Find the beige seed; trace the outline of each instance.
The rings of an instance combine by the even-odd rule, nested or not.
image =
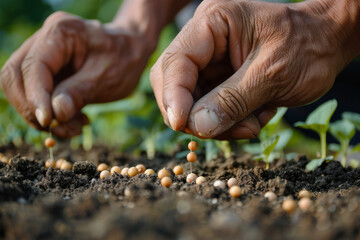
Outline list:
[[[110,172],[107,170],[105,170],[100,173],[100,178],[103,179],[104,179],[108,176],[110,176]]]
[[[165,176],[165,178],[164,176],[161,180],[161,185],[168,188],[169,187],[172,185],[172,181],[170,177]]]
[[[6,164],[9,164],[9,158],[3,155],[2,158],[0,155],[0,161]]]
[[[199,176],[198,178],[197,176],[196,183],[196,184],[201,185],[202,183],[207,181],[205,177],[201,176]]]
[[[305,190],[301,190],[298,195],[299,199],[306,198],[307,198],[311,199],[312,195],[309,191]]]
[[[189,150],[192,151],[196,151],[198,149],[198,145],[196,141],[190,141],[188,145]]]
[[[104,163],[100,163],[97,167],[97,171],[100,172],[105,171],[103,170],[108,170],[109,168],[109,166],[108,165]]]
[[[47,161],[46,159],[45,166],[46,170],[47,169],[51,167],[54,168],[56,167],[56,162],[54,160],[50,159],[48,159]]]
[[[158,173],[158,178],[161,179],[166,176],[169,177],[170,175],[169,171],[165,169],[161,169]]]
[[[124,177],[128,172],[129,168],[123,168],[121,172],[121,173]]]
[[[111,175],[115,175],[113,174],[117,173],[121,174],[121,168],[118,166],[113,166],[110,171]]]
[[[186,179],[187,183],[191,183],[196,182],[197,176],[196,174],[192,173],[188,174],[188,175]]]
[[[308,198],[305,197],[301,199],[300,200],[298,204],[300,209],[305,212],[309,210],[312,205],[312,200]]]
[[[290,214],[291,213],[295,211],[297,207],[297,202],[292,199],[289,198],[285,200],[284,201],[282,205],[283,210]]]
[[[230,195],[234,198],[237,198],[241,196],[242,194],[241,188],[239,186],[235,185],[233,185],[229,190]]]
[[[146,169],[146,168],[143,164],[139,164],[137,165],[136,166],[136,167],[138,171],[138,173],[144,173]]]
[[[67,160],[63,159],[58,159],[56,162],[56,168],[59,169],[60,169],[63,162]]]
[[[237,182],[236,178],[230,178],[227,182],[228,187],[230,188],[235,185],[238,185],[238,180]]]
[[[60,167],[61,170],[71,170],[72,168],[72,164],[71,163],[67,161],[63,161]]]
[[[264,196],[264,197],[268,199],[268,201],[275,201],[277,199],[277,195],[273,192],[271,191],[269,191],[265,193]]]
[[[189,162],[195,162],[197,159],[197,154],[194,152],[190,152],[189,154],[188,152],[187,159]]]
[[[44,143],[47,148],[49,148],[54,147],[56,142],[55,141],[54,139],[49,137],[50,138],[46,138]]]
[[[226,186],[224,182],[220,180],[216,180],[214,183],[214,187],[217,188],[219,188],[224,189]]]
[[[53,128],[55,128],[59,126],[59,122],[55,119],[52,119],[50,123],[50,127]]]
[[[150,175],[154,175],[155,173],[156,172],[152,169],[148,169],[144,172],[146,176],[147,174],[149,176]]]
[[[136,167],[133,167],[129,168],[129,169],[127,173],[130,177],[134,177],[134,176],[138,175],[139,172],[137,168]]]
[[[178,165],[173,168],[173,173],[174,171],[175,175],[179,175],[183,174],[183,170],[182,166]]]

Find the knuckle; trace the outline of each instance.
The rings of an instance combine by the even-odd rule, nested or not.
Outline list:
[[[243,117],[247,115],[248,111],[248,107],[244,98],[236,88],[226,87],[223,88],[222,87],[218,93],[219,105],[219,106],[225,113],[228,118],[232,121],[238,121],[242,119]]]
[[[67,13],[62,11],[58,11],[54,13],[49,16],[45,21],[44,25],[52,24],[54,22],[59,20],[60,19],[70,16],[71,15]]]
[[[35,61],[35,57],[32,55],[27,55],[21,64],[21,70],[24,80],[26,80],[29,75],[30,71],[31,71],[31,67],[34,61]]]

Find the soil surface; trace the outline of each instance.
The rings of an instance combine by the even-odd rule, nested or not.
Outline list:
[[[25,149],[20,150],[10,146],[0,148],[0,152],[12,158],[9,164],[0,163],[0,239],[179,239],[183,240],[202,239],[360,239],[360,169],[341,168],[340,163],[335,161],[325,162],[314,172],[305,172],[305,166],[308,161],[304,155],[291,161],[280,160],[272,164],[269,170],[264,170],[264,163],[251,161],[248,155],[232,157],[228,159],[219,159],[209,162],[202,161],[202,155],[192,166],[193,172],[206,177],[208,181],[200,185],[186,183],[186,176],[189,171],[189,165],[186,161],[159,155],[153,161],[142,158],[135,159],[103,148],[96,148],[89,152],[55,151],[56,158],[64,158],[74,163],[73,170],[60,170],[44,167],[46,152],[38,153]],[[132,178],[117,173],[101,180],[95,168],[101,162],[122,167],[134,166],[139,163],[157,171],[165,167],[170,170],[179,163],[184,167],[186,174],[176,177],[171,171],[173,183],[170,188],[162,187],[157,176],[140,174]],[[281,205],[286,198],[292,198],[298,201],[298,192],[303,189],[311,190],[313,206],[305,212],[298,208],[291,215],[283,211]],[[234,176],[238,181],[243,193],[240,198],[231,198],[228,187],[221,189],[214,188],[213,184],[215,180],[226,180]],[[278,197],[275,201],[270,202],[264,196],[265,191],[274,191]]]

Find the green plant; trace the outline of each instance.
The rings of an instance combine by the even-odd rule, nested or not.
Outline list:
[[[334,99],[326,102],[321,105],[312,112],[307,118],[305,122],[299,122],[295,123],[295,127],[300,127],[305,129],[309,129],[314,131],[318,133],[320,137],[321,147],[321,158],[324,159],[326,158],[326,152],[327,148],[326,141],[326,134],[328,130],[330,120],[337,107],[337,101]]]
[[[275,148],[279,140],[279,136],[273,136],[261,142],[262,156],[263,154],[266,164],[266,169],[270,168],[269,167],[269,159],[270,155]]]
[[[340,151],[339,151],[342,156],[342,158],[341,162],[343,166],[344,167],[345,167],[347,158],[349,145],[352,138],[354,137],[355,133],[355,126],[350,121],[342,119],[330,124],[329,129],[330,133],[339,141],[340,145]]]

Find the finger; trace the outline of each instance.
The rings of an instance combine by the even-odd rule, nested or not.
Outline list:
[[[54,76],[74,58],[73,65],[79,66],[79,59],[85,59],[86,47],[83,40],[84,37],[78,32],[74,34],[75,29],[81,29],[81,22],[79,19],[66,14],[64,14],[54,19],[53,24],[45,24],[37,40],[31,48],[25,58],[21,66],[24,83],[26,98],[29,103],[39,122],[43,127],[48,125],[52,118],[51,95],[54,84]]]
[[[74,118],[70,120],[65,123],[60,123],[58,127],[54,128],[51,129],[51,132],[56,136],[60,138],[70,138],[77,135],[81,134],[82,128],[85,125],[89,124],[89,121],[86,115],[82,113],[78,113]]]
[[[224,132],[229,129],[245,117],[269,101],[274,96],[274,82],[269,81],[268,77],[262,69],[263,63],[256,60],[262,58],[261,54],[250,53],[248,58],[237,72],[224,82],[199,100],[194,106],[189,117],[189,128],[197,135],[207,138],[212,138]]]
[[[276,107],[268,106],[263,106],[254,112],[254,116],[256,116],[259,121],[261,127],[265,126],[275,115],[277,113],[277,109]]]

